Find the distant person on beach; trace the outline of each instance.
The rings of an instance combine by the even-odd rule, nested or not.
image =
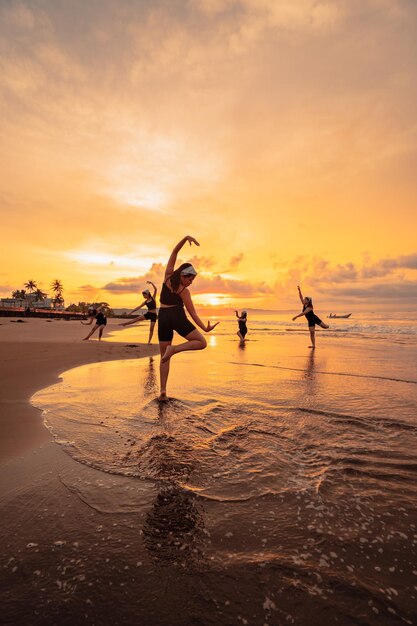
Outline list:
[[[156,302],[155,300],[157,292],[157,288],[151,281],[147,281],[147,284],[150,284],[153,288],[153,294],[151,295],[150,291],[147,289],[142,292],[142,296],[146,299],[137,307],[128,313],[128,316],[132,315],[135,311],[139,310],[145,306],[149,309],[147,312],[138,316],[135,316],[134,318],[120,324],[118,324],[122,326],[126,326],[145,320],[149,320],[150,324],[148,344],[150,344],[152,339],[157,318]]]
[[[161,358],[160,367],[160,392],[159,401],[167,400],[166,389],[170,366],[170,360],[175,353],[191,350],[201,350],[205,348],[207,343],[204,337],[188,319],[184,310],[184,305],[193,321],[205,332],[209,332],[217,326],[218,322],[212,325],[209,321],[206,326],[198,316],[193,303],[189,289],[197,273],[193,266],[189,263],[184,263],[175,269],[178,253],[186,243],[200,245],[192,236],[186,236],[174,247],[167,264],[160,296],[160,303],[158,327],[158,334]],[[174,330],[186,340],[184,343],[174,346],[172,344]]]
[[[245,337],[247,333],[247,312],[243,309],[240,315],[236,309],[235,313],[238,320],[239,329],[237,333],[237,334],[240,340],[240,345],[244,344],[245,340]]]
[[[299,297],[303,306],[302,312],[292,318],[293,321],[300,317],[304,315],[307,319],[310,333],[311,341],[311,345],[308,347],[315,349],[315,324],[327,330],[329,326],[323,322],[320,318],[315,315],[313,308],[312,297],[303,297],[301,290],[299,286],[297,286]]]
[[[87,340],[99,329],[99,341],[101,339],[104,329],[107,324],[107,319],[105,313],[105,306],[101,304],[98,308],[89,307],[88,314],[91,319],[87,322],[80,321],[83,325],[91,325],[94,319],[97,321],[94,327],[87,336],[82,340]]]

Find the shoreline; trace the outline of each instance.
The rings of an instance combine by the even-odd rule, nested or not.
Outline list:
[[[70,369],[91,363],[144,357],[158,354],[158,345],[132,344],[127,345],[121,342],[109,342],[92,339],[87,342],[82,340],[83,330],[79,323],[59,322],[46,324],[44,319],[32,319],[24,325],[10,324],[0,326],[0,350],[2,354],[0,369],[0,466],[9,460],[31,451],[39,445],[53,440],[52,436],[43,422],[41,411],[31,404],[30,399],[35,392],[58,382],[62,373]],[[110,324],[106,331],[113,330]],[[35,329],[36,337],[32,336]]]

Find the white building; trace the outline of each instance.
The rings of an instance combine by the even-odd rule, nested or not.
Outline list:
[[[64,301],[62,300],[57,301],[51,298],[46,298],[42,301],[34,300],[31,298],[1,298],[0,303],[0,307],[11,309],[24,308],[37,309],[64,310]]]

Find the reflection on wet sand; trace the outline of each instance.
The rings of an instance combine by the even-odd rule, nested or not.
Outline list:
[[[150,357],[147,367],[145,370],[145,375],[142,382],[143,390],[144,397],[154,397],[158,392],[158,388],[157,369],[155,366],[155,361],[154,357]]]
[[[193,563],[200,562],[203,558],[204,522],[196,501],[195,495],[183,489],[174,483],[168,484],[164,482],[158,485],[159,490],[151,509],[148,513],[143,528],[143,542],[153,560],[164,565],[176,564],[189,567]]]
[[[153,437],[140,451],[142,464],[144,462],[152,475],[164,479],[156,484],[157,494],[151,509],[147,514],[143,530],[144,544],[153,560],[164,565],[174,564],[188,567],[203,558],[202,545],[204,523],[197,504],[195,494],[181,487],[177,481],[188,481],[197,461],[192,447],[165,432],[174,408],[178,410],[175,400],[165,403],[158,403],[158,420],[162,431]]]
[[[315,368],[315,353],[313,350],[309,352],[309,356],[308,356],[305,369],[305,374],[304,376],[306,380],[313,380],[314,376]]]

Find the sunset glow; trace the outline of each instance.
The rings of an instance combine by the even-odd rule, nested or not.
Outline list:
[[[298,308],[296,288],[298,283],[325,308],[413,308],[417,297],[417,226],[415,172],[416,136],[416,90],[415,71],[417,7],[404,0],[329,1],[217,0],[136,2],[64,3],[15,0],[0,5],[1,59],[1,159],[2,249],[0,289],[3,298],[33,277],[45,291],[56,276],[63,282],[66,305],[93,296],[117,307],[132,307],[148,279],[160,286],[170,249],[187,233],[199,239],[201,248],[183,248],[181,260],[192,260],[200,273],[192,287],[195,301],[205,306],[276,309]]]

